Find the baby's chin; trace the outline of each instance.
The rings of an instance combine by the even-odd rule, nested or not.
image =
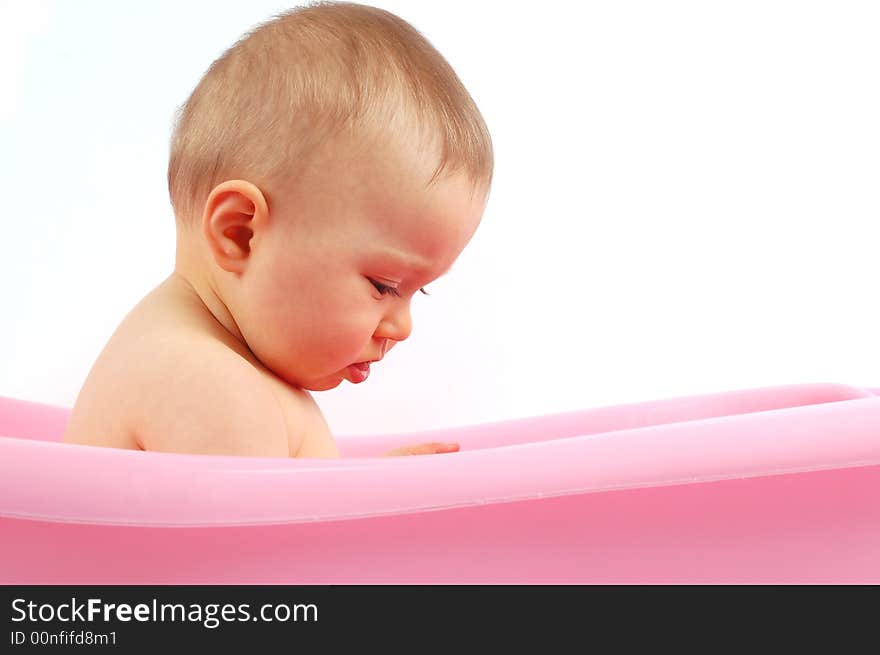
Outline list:
[[[310,391],[326,391],[338,387],[343,381],[347,381],[351,382],[347,375],[346,369],[319,377],[307,378],[300,376],[285,375],[276,370],[274,371],[275,375],[291,386]]]
[[[323,391],[335,388],[340,385],[344,378],[338,377],[334,379],[327,378],[317,381],[304,384],[299,386],[303,389],[311,391]]]
[[[302,389],[312,391],[323,391],[332,389],[338,387],[341,383],[347,379],[343,372],[337,372],[328,376],[307,380],[289,381],[289,383]]]

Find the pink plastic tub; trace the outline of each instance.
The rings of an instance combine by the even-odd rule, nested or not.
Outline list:
[[[148,453],[59,443],[68,410],[0,397],[0,584],[18,584],[657,583],[880,583],[880,392],[828,383],[754,389],[654,401],[422,433],[339,438],[342,460],[293,460]],[[372,457],[402,443],[455,439],[463,445],[461,453],[410,457]]]

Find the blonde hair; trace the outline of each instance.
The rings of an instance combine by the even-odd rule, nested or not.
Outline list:
[[[352,3],[317,2],[289,10],[254,28],[214,61],[177,115],[172,136],[168,173],[169,194],[178,221],[195,220],[212,188],[226,179],[245,178],[266,189],[279,180],[295,175],[307,162],[315,148],[342,131],[373,125],[390,129],[396,112],[403,112],[440,146],[440,161],[428,185],[432,184],[448,166],[451,172],[464,168],[472,184],[490,188],[494,164],[491,137],[477,106],[448,62],[415,28],[389,11]]]

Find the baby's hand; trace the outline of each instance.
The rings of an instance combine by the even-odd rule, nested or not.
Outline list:
[[[420,455],[456,452],[460,449],[459,443],[451,443],[432,442],[411,446],[404,446],[387,452],[384,456]]]

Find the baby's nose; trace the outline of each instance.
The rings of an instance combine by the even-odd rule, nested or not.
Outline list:
[[[402,306],[394,309],[384,318],[377,329],[378,334],[376,336],[386,339],[392,342],[403,341],[411,334],[412,324],[408,306]]]

